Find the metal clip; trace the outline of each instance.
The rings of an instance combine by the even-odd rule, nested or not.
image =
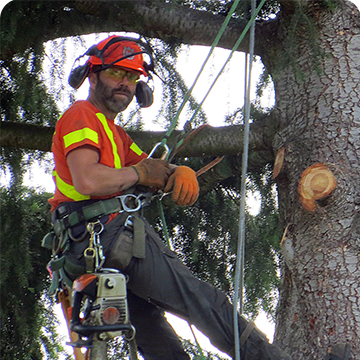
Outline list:
[[[91,248],[89,247],[84,250],[84,254],[85,258],[91,258],[91,259],[95,258],[95,256],[96,252],[94,248]]]
[[[123,210],[119,212],[135,212],[141,209],[142,204],[140,200],[141,195],[135,196],[137,195],[131,194],[127,194],[123,195],[120,195],[116,197],[119,198],[122,205]],[[127,203],[129,200],[130,199],[135,202],[133,207],[129,207],[127,204]]]
[[[103,250],[100,242],[100,238],[99,234],[103,231],[104,227],[102,223],[98,219],[96,222],[88,223],[87,226],[87,230],[90,235],[89,242],[89,246],[84,250],[84,254],[86,265],[86,272],[88,273],[93,272],[95,267],[95,270],[99,270],[102,265],[104,264],[105,258],[103,254]],[[95,231],[95,226],[100,225],[99,231]]]
[[[166,160],[168,153],[169,155],[170,150],[167,144],[163,144],[160,142],[156,144],[155,145],[148,156],[148,158],[151,158],[153,154],[154,154],[156,150],[159,146],[163,146],[165,150],[161,157],[162,160]]]
[[[133,228],[133,221],[131,220],[133,216],[131,215],[129,215],[125,221],[124,224],[125,228],[129,229],[127,230],[132,230]]]

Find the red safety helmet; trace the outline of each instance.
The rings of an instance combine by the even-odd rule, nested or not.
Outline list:
[[[113,35],[93,47],[93,51],[89,50],[91,55],[88,61],[89,65],[102,65],[103,67],[107,67],[115,65],[128,69],[137,71],[146,76],[148,75],[144,67],[144,62],[142,53],[144,52],[137,43],[137,39],[132,40],[132,39],[121,37]]]

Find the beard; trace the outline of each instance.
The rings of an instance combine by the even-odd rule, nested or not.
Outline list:
[[[98,78],[98,82],[95,89],[95,95],[104,105],[107,109],[114,113],[118,113],[124,111],[132,101],[134,95],[126,85],[121,85],[115,88],[112,88],[102,82],[99,75]],[[115,94],[122,94],[121,98]]]

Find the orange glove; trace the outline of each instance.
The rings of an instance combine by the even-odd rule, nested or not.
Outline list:
[[[199,187],[197,179],[194,171],[190,168],[186,166],[178,166],[170,177],[163,192],[168,192],[173,191],[172,196],[173,200],[179,205],[185,206],[194,204],[198,197],[199,193]]]
[[[132,166],[136,171],[139,178],[137,184],[150,187],[155,191],[164,189],[165,185],[166,184],[171,173],[171,170],[168,163],[164,160],[158,159],[149,158],[141,160],[138,164]]]

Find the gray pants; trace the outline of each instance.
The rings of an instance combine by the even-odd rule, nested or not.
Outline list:
[[[185,353],[177,336],[165,319],[163,311],[168,311],[188,321],[193,324],[210,339],[211,343],[220,350],[234,357],[233,307],[226,296],[217,288],[196,278],[191,272],[163,242],[144,219],[146,236],[145,245],[145,259],[132,258],[130,264],[125,268],[120,268],[118,259],[123,259],[121,252],[121,246],[117,246],[116,241],[112,245],[115,252],[110,250],[110,255],[104,266],[116,267],[128,276],[129,302],[131,320],[137,330],[136,338],[140,350],[146,360],[175,360],[190,359]],[[270,345],[264,335],[255,328],[251,333],[241,350],[241,360],[289,360],[292,359],[276,346]],[[244,318],[239,317],[240,335],[245,329],[248,323]]]
[[[210,339],[213,345],[230,356],[234,356],[234,341],[233,308],[228,299],[219,289],[196,278],[191,272],[161,240],[144,218],[140,223],[145,226],[145,240],[139,243],[139,236],[132,236],[131,232],[125,230],[124,223],[129,214],[123,213],[115,217],[112,221],[108,222],[109,217],[105,216],[100,219],[105,226],[101,236],[101,240],[106,258],[104,267],[115,268],[129,276],[128,289],[128,300],[130,312],[130,318],[136,329],[136,339],[140,351],[147,360],[188,360],[189,356],[184,351],[176,334],[164,317],[164,311],[168,311],[188,321],[193,324]],[[66,259],[64,268],[71,281],[85,272],[84,250],[89,244],[84,223],[71,229],[71,237],[77,241],[69,240],[64,254]],[[291,358],[275,345],[271,345],[260,331],[254,328],[241,348],[241,360],[290,360]],[[243,317],[239,317],[239,331],[241,336],[248,323]],[[76,211],[84,205],[83,203],[67,203],[70,211]],[[144,233],[135,229],[134,234]]]

